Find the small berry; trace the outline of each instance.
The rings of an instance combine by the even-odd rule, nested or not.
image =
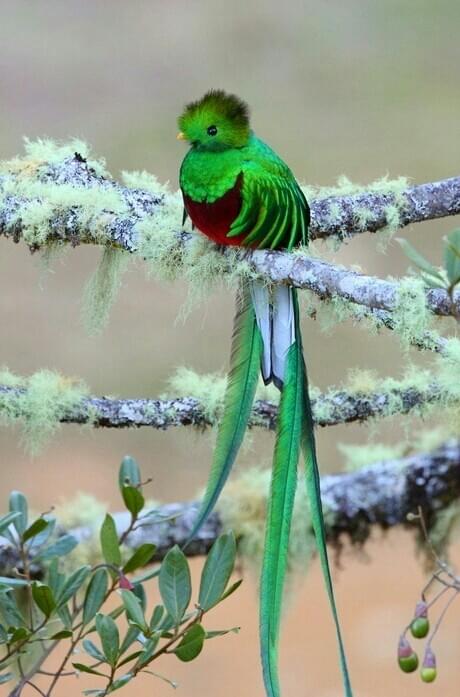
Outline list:
[[[430,683],[434,681],[435,680],[437,675],[437,671],[436,668],[422,668],[421,673],[421,677],[422,681],[426,683]]]
[[[411,633],[414,638],[420,639],[426,637],[429,632],[430,627],[429,620],[425,617],[418,617],[413,620],[410,626]]]
[[[404,636],[401,636],[399,642],[397,655],[399,667],[403,672],[408,673],[414,672],[418,666],[418,657],[416,653],[415,653],[407,640]]]
[[[428,646],[425,653],[421,673],[421,678],[423,682],[429,683],[433,682],[436,678],[437,674],[436,665],[436,658],[434,653],[430,647]]]

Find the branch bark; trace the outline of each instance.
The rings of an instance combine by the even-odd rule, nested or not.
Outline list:
[[[34,176],[38,182],[70,185],[78,189],[98,188],[116,192],[124,203],[126,212],[121,215],[105,209],[94,212],[90,225],[79,221],[78,206],[58,207],[49,219],[48,232],[43,244],[55,241],[66,241],[73,245],[84,243],[101,244],[101,234],[95,235],[90,230],[103,230],[106,241],[129,252],[136,252],[138,247],[137,223],[149,216],[154,216],[167,205],[164,195],[124,187],[114,181],[97,174],[82,157],[77,154],[58,163],[42,164]],[[388,223],[386,211],[389,205],[398,205],[401,226],[460,213],[460,176],[449,179],[410,187],[401,194],[368,192],[351,196],[331,197],[311,202],[312,221],[311,234],[313,239],[334,235],[342,237],[367,231],[376,232]],[[271,251],[245,251],[244,256],[255,271],[271,281],[308,289],[324,299],[336,296],[368,308],[391,312],[396,307],[398,284],[362,274],[302,255]],[[21,175],[12,173],[0,176],[0,233],[17,241],[21,239],[25,226],[21,214],[34,199],[7,192],[14,189],[15,178]],[[426,294],[427,305],[433,313],[441,316],[460,315],[460,292],[453,301],[443,289],[429,289]],[[192,235],[177,232],[178,246],[189,244]],[[366,223],[358,222],[358,211],[366,209]],[[38,249],[38,242],[30,246]]]
[[[354,544],[364,544],[374,526],[386,529],[399,525],[408,526],[407,515],[416,512],[421,507],[428,527],[433,523],[439,511],[460,498],[460,441],[453,439],[431,453],[422,453],[400,459],[381,462],[352,473],[344,473],[321,477],[321,487],[323,504],[327,513],[325,520],[328,543],[340,546],[344,536]],[[159,506],[153,518],[147,519],[126,538],[126,545],[136,547],[145,542],[153,543],[157,546],[156,559],[161,560],[174,543],[182,546],[187,541],[198,510],[199,502],[182,502]],[[223,522],[218,513],[214,512],[200,531],[197,537],[186,549],[187,556],[205,555],[223,528]],[[12,570],[16,562],[11,546],[5,545],[0,548],[0,569],[3,574]],[[114,513],[118,532],[123,532],[129,524],[130,518],[128,512]],[[87,527],[80,527],[69,531],[81,541],[91,538],[95,532]],[[34,572],[38,576],[41,570],[37,567]]]
[[[119,399],[104,397],[84,397],[80,403],[60,416],[61,423],[91,424],[96,427],[119,428],[148,426],[160,430],[178,426],[193,426],[205,428],[214,424],[218,419],[207,415],[204,406],[195,398],[190,396],[170,399]],[[315,424],[323,427],[397,414],[405,414],[429,404],[438,402],[446,396],[435,384],[424,390],[408,387],[373,393],[349,392],[342,390],[329,391],[312,400],[312,404]],[[249,425],[253,427],[261,427],[271,430],[275,429],[278,409],[275,403],[258,399],[254,404]],[[0,385],[0,395],[8,398],[8,412],[10,416],[14,413],[15,417],[27,419],[27,413],[24,413],[21,401],[26,393],[26,388],[18,388]],[[17,405],[13,404],[12,400],[17,400]]]

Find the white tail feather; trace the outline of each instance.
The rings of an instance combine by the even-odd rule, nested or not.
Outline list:
[[[273,380],[277,386],[281,386],[284,380],[287,354],[290,347],[295,341],[295,319],[291,288],[287,286],[276,286],[273,291],[272,300],[273,309],[272,314],[272,372]]]
[[[286,286],[276,286],[271,293],[263,283],[254,280],[251,284],[251,296],[256,316],[257,323],[263,339],[263,353],[261,365],[262,375],[265,383],[274,382],[277,387],[282,388],[284,378],[287,354],[289,348],[295,340],[294,312],[291,289]]]
[[[266,285],[258,281],[251,281],[250,286],[251,296],[256,316],[257,324],[263,340],[263,352],[261,364],[262,375],[265,383],[270,382],[271,372],[271,308],[270,304],[269,291]]]

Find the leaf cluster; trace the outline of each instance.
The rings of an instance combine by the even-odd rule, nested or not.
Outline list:
[[[207,640],[239,629],[209,630],[203,626],[206,614],[237,589],[241,581],[228,586],[235,562],[236,545],[233,533],[221,535],[214,544],[203,567],[195,604],[192,603],[193,592],[189,564],[182,550],[176,544],[160,563],[152,563],[155,557],[155,544],[142,543],[125,562],[120,548],[128,535],[156,512],[144,511],[145,504],[141,474],[137,464],[131,457],[124,457],[119,472],[119,486],[122,499],[131,519],[125,531],[117,530],[114,518],[107,513],[99,531],[101,562],[93,566],[85,564],[67,573],[60,558],[71,553],[78,543],[74,536],[60,532],[55,518],[49,512],[29,521],[27,498],[21,492],[12,492],[9,498],[9,510],[0,520],[0,534],[15,551],[18,562],[11,575],[0,577],[0,684],[17,680],[13,693],[19,697],[24,686],[32,681],[49,654],[63,642],[67,647],[66,659],[56,672],[46,672],[50,677],[49,695],[64,675],[90,674],[100,681],[101,685],[84,691],[85,695],[101,697],[122,688],[142,672],[155,675],[150,666],[162,654],[172,654],[181,661],[188,662],[198,657]],[[158,584],[161,602],[152,608],[148,608],[146,586],[151,581]],[[34,650],[37,643],[44,649],[38,661]],[[71,659],[74,671],[63,673]],[[73,661],[78,650],[83,658]],[[148,564],[147,571],[133,575]]]

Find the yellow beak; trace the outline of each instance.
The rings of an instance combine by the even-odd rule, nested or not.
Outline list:
[[[176,137],[178,141],[179,140],[186,140],[186,137],[184,133],[183,132],[179,132]]]

